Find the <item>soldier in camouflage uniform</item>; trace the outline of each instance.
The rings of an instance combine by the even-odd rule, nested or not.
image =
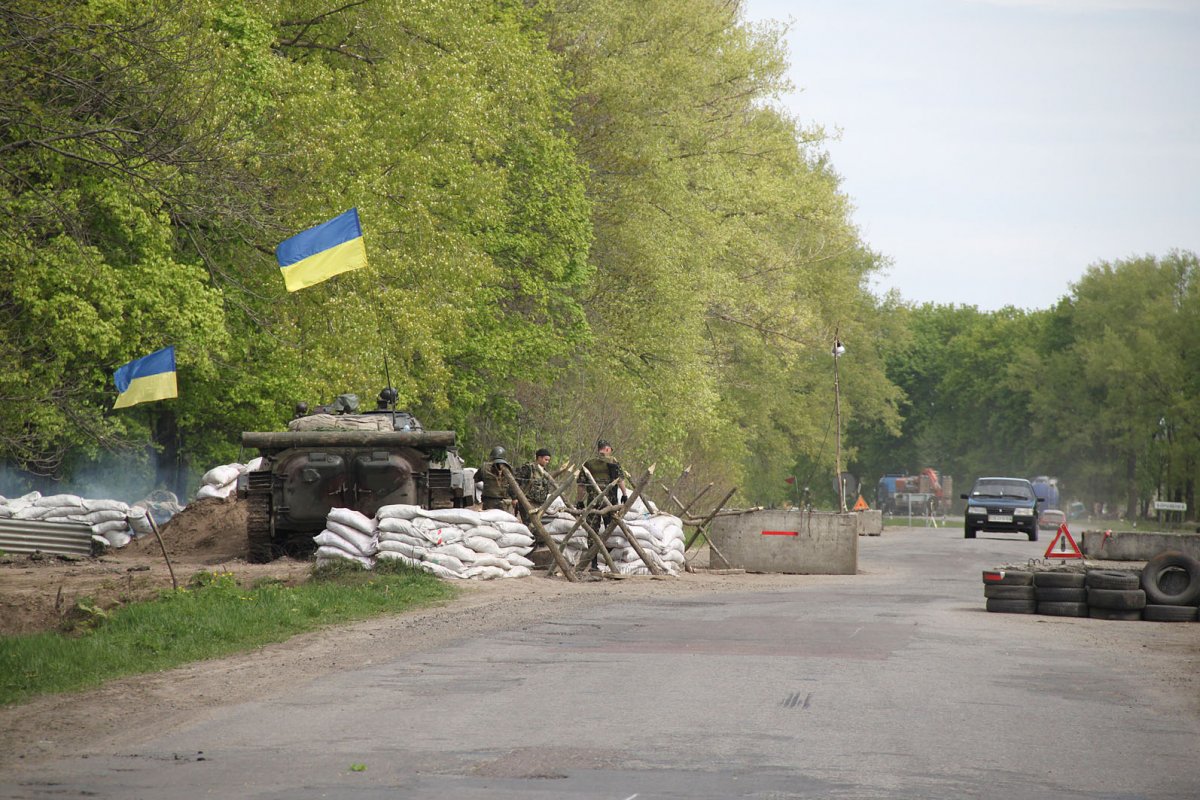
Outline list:
[[[522,490],[526,497],[535,508],[545,502],[553,487],[553,483],[546,471],[551,459],[551,452],[544,447],[536,451],[534,460],[523,465],[518,469],[516,476]]]
[[[492,449],[489,460],[483,463],[475,475],[476,481],[483,484],[481,495],[483,510],[499,509],[512,513],[515,496],[501,471],[501,465],[508,467],[506,452],[503,447],[497,446]]]

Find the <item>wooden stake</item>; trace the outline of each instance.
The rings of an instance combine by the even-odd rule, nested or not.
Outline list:
[[[173,589],[178,591],[178,586],[171,562],[166,550],[157,525],[148,508],[147,510],[147,519],[158,542],[167,565],[172,582]]]
[[[518,482],[507,464],[501,464],[501,471],[529,520],[535,531],[550,551],[555,562],[568,580],[574,582],[577,577],[569,571],[568,565],[554,540],[541,524],[540,515],[534,515],[534,510],[520,487]]]

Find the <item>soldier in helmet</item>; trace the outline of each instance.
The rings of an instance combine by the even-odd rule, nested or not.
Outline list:
[[[489,459],[483,463],[475,475],[476,481],[483,484],[481,493],[483,510],[499,509],[512,513],[515,496],[501,471],[501,467],[509,467],[505,448],[497,446],[492,449]]]
[[[553,483],[546,470],[551,459],[551,453],[549,449],[541,448],[536,451],[534,460],[522,465],[516,473],[516,477],[524,494],[532,506],[538,507],[545,502],[553,487]]]

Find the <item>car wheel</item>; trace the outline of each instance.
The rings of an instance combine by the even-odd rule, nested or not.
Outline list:
[[[1183,552],[1167,550],[1158,554],[1149,560],[1141,575],[1141,585],[1147,596],[1149,603],[1157,605],[1193,606],[1200,597],[1200,562]]]
[[[1027,532],[1029,542],[1034,542],[1038,541],[1038,531],[1036,527]]]
[[[976,530],[972,528],[968,527],[964,531],[964,538],[968,539],[972,539],[976,538]]]

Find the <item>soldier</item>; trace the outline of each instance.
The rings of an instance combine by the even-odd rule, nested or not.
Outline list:
[[[511,513],[513,509],[513,501],[515,496],[500,469],[508,466],[505,447],[497,446],[492,449],[489,460],[484,462],[475,475],[476,481],[483,484],[481,495],[483,510],[500,509]]]
[[[551,451],[545,448],[541,448],[536,451],[534,460],[521,466],[517,472],[516,476],[522,490],[532,506],[537,507],[544,503],[553,487],[553,483],[545,470],[551,459]]]
[[[614,505],[625,500],[625,473],[619,462],[613,456],[611,443],[605,439],[598,439],[597,444],[597,454],[583,464],[602,490],[615,480],[618,481],[607,490],[608,500]],[[580,473],[579,485],[587,491],[582,493],[589,502],[598,492],[588,480],[586,474]]]

